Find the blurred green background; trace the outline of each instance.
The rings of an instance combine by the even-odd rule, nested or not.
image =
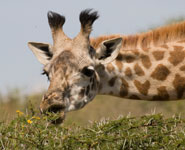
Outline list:
[[[132,116],[139,116],[147,114],[158,113],[163,113],[163,115],[167,117],[171,116],[175,114],[180,114],[184,119],[185,113],[185,100],[177,101],[165,101],[161,102],[134,100],[130,100],[109,96],[104,96],[98,95],[95,99],[80,110],[67,113],[67,116],[65,122],[67,124],[75,123],[76,124],[83,125],[87,125],[91,122],[94,121],[98,121],[101,119],[107,118],[114,119],[120,116],[120,115],[125,116],[129,115]],[[16,110],[20,110],[26,113],[30,106],[31,104],[34,109],[38,110],[39,104],[41,99],[44,92],[32,94],[21,94],[21,91],[18,89],[13,89],[9,91],[7,95],[1,95],[0,98],[0,120],[2,121],[4,120],[8,121],[12,119],[12,118],[16,116]]]

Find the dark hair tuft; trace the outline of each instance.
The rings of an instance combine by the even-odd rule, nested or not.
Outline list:
[[[62,27],[65,22],[65,17],[57,13],[50,11],[47,13],[48,18],[48,22],[51,28],[58,28]]]
[[[99,18],[98,12],[96,11],[91,11],[94,9],[87,9],[83,10],[80,14],[80,19],[79,17],[82,27],[85,27],[87,24],[91,26],[95,20]]]

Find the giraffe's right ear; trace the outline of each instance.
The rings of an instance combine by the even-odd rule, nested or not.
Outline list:
[[[52,51],[51,50],[52,46],[50,44],[42,43],[32,42],[28,42],[28,46],[32,51],[37,58],[40,63],[44,65],[48,64],[53,55]]]
[[[113,38],[115,39],[106,40],[101,43],[99,48],[96,51],[96,57],[99,61],[100,63],[105,64],[109,63],[115,60],[115,59],[118,55],[120,51],[122,44],[122,38]]]

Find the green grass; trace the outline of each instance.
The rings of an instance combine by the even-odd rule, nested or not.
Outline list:
[[[85,127],[79,126],[74,124],[68,125],[62,125],[58,126],[48,123],[48,118],[49,120],[52,118],[44,117],[39,117],[26,114],[22,114],[21,112],[17,112],[17,117],[8,123],[1,122],[0,127],[0,145],[1,149],[25,149],[29,150],[40,149],[44,149],[48,150],[53,149],[74,150],[78,149],[89,150],[97,149],[98,150],[119,150],[123,149],[144,150],[156,150],[163,149],[168,150],[172,149],[172,150],[176,149],[181,150],[185,149],[185,120],[180,118],[179,116],[176,116],[166,119],[160,114],[150,115],[146,115],[138,118],[134,117],[120,117],[114,120],[102,120],[98,122],[94,122],[89,125]]]

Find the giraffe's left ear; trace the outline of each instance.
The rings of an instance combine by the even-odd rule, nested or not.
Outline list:
[[[102,42],[100,46],[96,51],[96,57],[99,61],[102,64],[106,64],[111,62],[115,60],[115,59],[118,55],[122,45],[122,38],[114,38],[116,39],[107,40]]]

